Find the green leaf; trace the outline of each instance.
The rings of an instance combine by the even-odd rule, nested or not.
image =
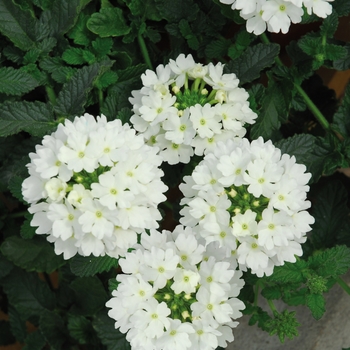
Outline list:
[[[339,45],[331,44],[326,44],[325,47],[325,59],[332,60],[338,60],[342,59],[347,58],[347,49],[344,47]]]
[[[92,326],[91,321],[86,318],[82,316],[72,315],[68,315],[68,323],[67,327],[71,336],[79,342],[79,344],[85,344],[92,345],[97,343],[98,339],[96,334]]]
[[[340,181],[328,181],[315,196],[311,214],[314,216],[315,220],[311,237],[311,241],[316,249],[327,247],[331,247],[334,245],[336,238],[336,234],[342,227],[345,223],[346,218],[348,214],[347,203],[348,198],[347,191]]]
[[[114,63],[111,61],[101,61],[90,66],[86,66],[76,71],[70,80],[64,85],[57,98],[57,103],[54,109],[59,115],[67,117],[73,117],[80,115],[84,112],[84,107],[87,101],[89,92],[92,88],[95,81],[99,76],[101,74],[110,67]]]
[[[350,84],[348,84],[345,91],[344,96],[338,109],[335,114],[334,114],[332,127],[336,129],[343,137],[350,136],[350,117],[349,119],[350,111]]]
[[[10,273],[14,266],[14,265],[1,254],[1,251],[0,253],[0,279],[6,276]]]
[[[345,0],[338,0],[333,3],[332,4],[333,9],[337,12],[338,16],[345,16],[350,13],[350,5],[349,1]]]
[[[279,53],[279,44],[263,44],[261,43],[256,45],[248,47],[246,51],[238,58],[231,62],[225,66],[225,73],[235,73],[239,79],[241,85],[245,83],[250,82],[260,77],[261,71],[273,65],[275,60]]]
[[[39,323],[39,328],[47,342],[49,343],[51,349],[55,350],[66,349],[68,347],[63,347],[66,340],[68,336],[63,319],[56,313],[51,311],[46,311],[41,315]]]
[[[69,32],[68,35],[69,38],[73,39],[74,43],[80,45],[88,46],[94,36],[88,29],[87,26],[87,22],[90,17],[90,16],[85,14],[81,12],[75,25]]]
[[[102,257],[97,257],[93,256],[85,257],[77,255],[71,259],[70,264],[70,268],[72,272],[76,275],[80,277],[86,277],[95,275],[102,272],[109,271],[110,269],[118,267],[118,260],[110,257],[106,255]]]
[[[133,113],[130,108],[122,108],[117,115],[116,119],[120,119],[122,122],[122,124],[129,123],[130,119],[133,114]]]
[[[75,304],[72,308],[72,312],[80,315],[87,316],[92,316],[102,309],[103,309],[106,302],[108,298],[107,294],[101,281],[95,276],[93,277],[84,277],[75,279],[70,285],[70,286],[74,293]]]
[[[127,34],[130,32],[130,28],[127,24],[123,16],[123,12],[120,8],[116,8],[101,8],[98,13],[93,13],[90,18],[87,22],[87,26],[90,31],[102,37],[117,36],[122,36]]]
[[[51,76],[56,82],[63,84],[68,82],[74,75],[77,70],[78,69],[68,66],[70,67],[61,67],[61,68],[54,71]]]
[[[337,30],[339,21],[338,20],[338,16],[336,12],[337,11],[334,11],[324,19],[320,28],[320,32],[321,36],[325,36],[329,38],[331,38]]]
[[[7,0],[0,0],[0,32],[11,40],[15,46],[19,48],[24,51],[31,49],[34,45],[34,41],[36,40],[35,33],[35,28],[36,20],[29,11],[23,11],[11,1]]]
[[[21,315],[19,313],[14,307],[10,306],[8,313],[9,315],[9,320],[12,334],[14,335],[17,341],[23,342],[27,335],[26,324],[25,320],[21,319]]]
[[[86,61],[83,55],[85,50],[84,50],[80,48],[70,48],[66,50],[65,50],[62,55],[62,59],[67,63],[71,65],[80,65],[86,63]]]
[[[107,348],[107,350],[130,350],[131,346],[127,340],[125,334],[123,334],[117,329],[115,329],[114,325],[115,321],[107,315],[107,310],[105,309],[98,313],[93,319],[93,327],[96,331],[101,341]]]
[[[118,81],[118,75],[116,72],[109,70],[103,74],[96,80],[95,85],[98,89],[104,89]]]
[[[22,95],[32,90],[38,86],[36,80],[31,77],[31,75],[21,70],[17,70],[10,67],[2,67],[0,70],[0,93],[4,93],[8,95]]]
[[[335,68],[337,70],[346,70],[350,68],[350,44],[348,43],[347,43],[342,47],[346,50],[346,54],[343,58],[334,60],[333,63],[333,68]]]
[[[13,46],[7,46],[3,48],[2,54],[8,59],[15,63],[20,64],[23,62],[23,51]]]
[[[315,182],[322,175],[324,167],[326,160],[330,155],[330,151],[323,147],[323,142],[312,135],[308,134],[299,134],[292,137],[278,141],[275,145],[284,153],[295,156],[298,163],[305,164],[308,170],[312,175],[312,179],[311,181]]]
[[[30,333],[26,338],[24,342],[25,344],[22,350],[39,350],[43,349],[46,344],[46,341],[43,335],[40,330],[37,330],[37,331]]]
[[[58,38],[62,35],[68,32],[74,25],[78,18],[79,13],[86,4],[92,0],[55,0],[51,8],[43,12],[40,20],[41,26],[47,28],[47,36]]]
[[[191,49],[196,50],[199,48],[199,42],[197,38],[194,34],[192,30],[190,25],[187,20],[183,19],[179,22],[179,28],[182,35],[187,41],[188,44]]]
[[[12,335],[9,322],[4,320],[0,320],[0,346],[6,346],[12,344],[16,342],[16,338]]]
[[[199,6],[190,0],[155,0],[156,6],[160,14],[163,18],[169,22],[178,22],[182,19],[186,19],[189,21],[195,20],[199,11]]]
[[[95,53],[98,57],[102,57],[110,53],[111,50],[113,45],[113,41],[112,38],[109,37],[105,38],[99,38],[99,36],[96,40],[91,43]]]
[[[326,310],[325,309],[325,300],[323,295],[317,294],[310,294],[306,296],[306,304],[310,310],[312,314],[313,317],[317,320],[318,320],[322,317]]]
[[[43,237],[36,236],[29,240],[25,240],[16,236],[10,236],[1,245],[1,253],[17,266],[29,271],[43,272],[50,273],[66,263],[61,255],[56,255],[52,245]]]
[[[24,130],[34,136],[42,136],[49,133],[56,125],[53,114],[49,105],[39,101],[31,102],[24,101],[18,102],[8,101],[1,105],[0,106],[0,137],[3,137],[17,133]]]
[[[11,178],[9,183],[8,188],[13,196],[17,199],[23,203],[25,203],[22,193],[22,184],[24,179],[22,177],[18,176],[15,176]]]
[[[281,122],[285,122],[287,119],[292,96],[291,85],[288,81],[280,82],[275,82],[271,79],[268,87],[265,91],[265,94],[263,98],[261,110],[258,113],[258,117],[256,122],[251,129],[251,134],[252,138],[257,138],[261,135],[265,140],[272,139],[278,131],[281,125]]]
[[[115,278],[113,278],[108,280],[108,289],[111,294],[113,291],[118,289],[118,285],[121,283]]]
[[[37,316],[47,309],[52,310],[55,306],[55,297],[53,293],[45,282],[41,281],[36,273],[28,273],[20,269],[15,268],[12,273],[5,277],[2,281],[3,288],[11,305],[13,305],[20,314],[22,319],[26,320],[32,316]]]
[[[268,277],[268,280],[277,282],[282,283],[300,283],[304,282],[305,278],[303,274],[303,268],[304,270],[307,266],[307,265],[305,261],[300,260],[295,263],[291,263],[287,262],[282,266],[276,266],[272,275]]]
[[[33,215],[29,213],[26,213],[25,216],[25,220],[21,227],[20,232],[21,237],[24,239],[31,239],[36,235],[35,230],[36,232],[36,227],[31,226],[30,223],[33,217]]]
[[[282,294],[280,288],[277,286],[270,286],[263,288],[262,292],[261,293],[263,297],[269,300],[278,299],[280,299]]]

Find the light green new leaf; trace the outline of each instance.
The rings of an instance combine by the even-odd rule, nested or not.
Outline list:
[[[20,102],[12,102],[8,101],[1,105],[0,106],[0,137],[3,137],[17,133],[21,131],[25,131],[35,136],[43,136],[53,129],[56,125],[52,111],[49,105],[39,101],[31,102],[24,101]]]
[[[1,251],[3,255],[17,266],[29,271],[52,273],[54,271],[65,264],[65,262],[62,255],[56,255],[54,251],[53,246],[42,237],[36,236],[29,240],[25,240],[16,236],[10,236],[1,244]]]
[[[309,267],[313,269],[317,272],[319,276],[327,277],[331,276],[333,277],[337,277],[344,274],[349,270],[350,266],[350,248],[344,245],[337,246],[324,250],[324,251],[313,256],[308,260]],[[317,234],[317,232],[314,233]]]
[[[318,320],[322,317],[326,310],[325,309],[325,300],[323,295],[317,294],[310,294],[306,296],[306,304],[310,310],[312,314],[313,317],[317,320]]]
[[[9,95],[15,95],[19,96],[24,94],[32,90],[38,86],[37,81],[29,74],[22,70],[11,68],[13,67],[2,67],[0,70],[0,92]]]
[[[263,44],[261,43],[256,45],[248,47],[246,51],[238,58],[228,64],[225,68],[225,73],[235,73],[239,79],[241,84],[247,83],[252,81],[260,77],[261,71],[273,65],[275,60],[279,53],[279,44]]]
[[[86,66],[76,71],[69,81],[65,83],[57,98],[57,103],[54,109],[55,112],[64,117],[71,117],[80,116],[84,111],[84,107],[87,101],[88,95],[96,79],[108,69],[114,63],[111,61],[100,61],[102,62],[95,63],[90,66]]]
[[[123,16],[123,11],[119,8],[102,8],[99,13],[94,13],[87,22],[87,26],[90,31],[100,36],[100,37],[121,36],[125,35],[129,33],[131,29],[127,24]]]
[[[22,319],[27,319],[32,316],[39,316],[43,311],[48,309],[51,310],[55,307],[55,296],[46,283],[40,280],[37,273],[28,273],[16,267],[12,272],[2,280],[2,286],[9,300],[10,305],[14,306],[21,316]]]
[[[8,37],[17,47],[24,51],[28,50],[34,46],[35,38],[35,31],[36,19],[32,17],[31,13],[28,11],[23,11],[10,0],[0,0],[0,32],[4,35]]]
[[[70,268],[73,273],[78,276],[81,277],[93,276],[93,275],[107,271],[111,270],[110,269],[118,267],[118,260],[114,258],[108,257],[110,256],[96,257],[92,256],[88,257],[84,257],[79,255],[77,255],[71,259],[70,264]]]

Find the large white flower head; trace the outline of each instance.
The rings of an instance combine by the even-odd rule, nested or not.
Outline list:
[[[37,226],[36,234],[47,234],[49,242],[54,242],[56,254],[63,254],[65,259],[69,259],[77,253],[86,256],[92,254],[96,256],[109,255],[115,257],[122,255],[137,241],[137,234],[146,229],[157,228],[161,215],[157,208],[158,204],[166,199],[163,193],[168,189],[161,180],[163,173],[159,167],[162,161],[156,149],[145,144],[142,136],[137,136],[127,123],[123,125],[119,119],[108,123],[105,116],[95,118],[88,113],[81,117],[76,117],[73,122],[66,120],[64,124],[59,124],[57,131],[43,138],[42,145],[36,145],[36,153],[30,153],[31,162],[27,165],[30,175],[22,184],[23,197],[31,205],[28,211],[34,215],[30,225]]]
[[[119,259],[124,274],[116,276],[119,283],[117,289],[112,292],[113,297],[105,304],[111,309],[108,314],[112,318],[116,320],[115,327],[120,329],[121,333],[127,333],[126,339],[131,343],[132,349],[181,350],[189,349],[194,350],[214,350],[221,344],[233,340],[232,332],[222,332],[223,327],[236,327],[238,323],[233,321],[241,316],[245,304],[237,298],[244,284],[241,271],[231,269],[229,262],[211,256],[201,243],[202,238],[197,239],[195,234],[191,228],[178,225],[173,232],[151,230],[150,235],[141,233],[141,244],[135,246],[135,250],[126,254],[125,259]]]
[[[209,152],[217,141],[238,136],[243,137],[246,132],[245,125],[254,123],[257,116],[249,107],[248,94],[244,89],[238,87],[239,81],[234,74],[223,74],[224,65],[220,63],[204,65],[195,62],[191,55],[180,54],[175,60],[171,60],[166,66],[160,65],[155,72],[148,70],[142,75],[143,89],[132,92],[133,97],[129,99],[133,106],[134,115],[130,119],[135,129],[143,135],[148,143],[159,147],[161,156],[170,164],[188,163],[194,154],[201,156]]]
[[[328,3],[335,0],[219,0],[221,3],[231,5],[232,10],[240,10],[240,16],[246,20],[247,20],[246,27],[247,31],[258,35],[262,34],[266,29],[270,32],[279,33],[277,32],[288,33],[291,23],[301,23],[305,8],[310,16],[313,12],[317,17],[325,18],[332,13],[332,6]]]
[[[295,157],[284,154],[269,141],[265,142],[260,138],[250,143],[247,139],[238,138],[219,143],[212,153],[207,155],[195,168],[191,177],[185,177],[185,183],[179,186],[185,196],[182,200],[183,207],[180,222],[193,227],[208,243],[218,241],[220,247],[224,247],[228,250],[227,255],[231,253],[233,266],[238,265],[244,271],[248,268],[259,277],[272,274],[274,266],[283,265],[285,261],[292,262],[296,261],[295,255],[302,256],[301,243],[306,241],[306,232],[311,230],[310,225],[314,223],[314,218],[306,211],[310,206],[310,202],[305,199],[310,186],[306,186],[312,174],[306,172],[306,166],[296,163]],[[299,225],[303,221],[305,225]]]

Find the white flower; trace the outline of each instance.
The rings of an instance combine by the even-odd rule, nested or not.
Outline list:
[[[229,262],[223,262],[220,249],[215,249],[216,257],[212,256],[206,260],[206,255],[211,255],[211,250],[204,253],[204,247],[195,239],[195,233],[190,227],[177,226],[173,232],[168,231],[158,232],[153,230],[149,236],[144,231],[141,235],[141,244],[137,245],[135,250],[126,254],[125,259],[119,259],[124,274],[117,276],[118,286],[112,293],[113,297],[105,305],[111,309],[107,315],[116,320],[114,328],[119,328],[122,333],[128,332],[126,338],[130,343],[133,350],[145,349],[164,350],[182,349],[201,350],[215,350],[219,342],[218,338],[224,335],[218,329],[225,325],[234,327],[239,323],[231,321],[242,316],[240,310],[244,310],[244,304],[236,298],[245,282],[241,279],[241,272],[231,270]],[[182,258],[186,243],[190,246],[187,250],[198,257],[188,256],[184,261]],[[183,267],[183,262],[194,258],[191,268]],[[207,279],[206,284],[209,288],[203,286],[203,278]],[[225,340],[234,340],[229,338],[225,335]],[[163,245],[165,250],[156,245]]]
[[[170,320],[170,325],[165,333],[159,338],[157,343],[160,348],[164,350],[176,350],[191,349],[191,342],[188,335],[194,333],[194,329],[190,323],[181,323],[180,320],[174,319],[176,320]]]
[[[271,141],[264,142],[262,138],[250,142],[246,139],[237,138],[218,143],[211,154],[206,155],[193,171],[192,176],[185,178],[186,183],[179,186],[185,197],[181,201],[182,208],[180,222],[192,227],[196,234],[205,239],[207,244],[218,243],[218,247],[223,247],[225,256],[234,268],[238,265],[245,272],[249,267],[252,272],[260,276],[272,274],[274,265],[283,265],[283,257],[291,261],[292,255],[300,253],[300,244],[306,240],[306,232],[311,230],[310,225],[315,221],[307,211],[311,204],[307,199],[307,192],[310,188],[306,184],[312,175],[305,173],[306,167],[295,162],[295,158],[287,155],[281,155],[281,151],[273,145]],[[209,182],[214,179],[215,185]],[[288,245],[292,249],[288,253]]]
[[[158,204],[166,199],[163,193],[168,189],[161,180],[163,172],[159,167],[163,160],[157,153],[157,149],[146,145],[142,136],[135,133],[128,124],[123,125],[119,119],[108,123],[105,116],[95,118],[88,114],[81,117],[76,117],[73,122],[68,120],[58,126],[57,131],[44,137],[42,144],[36,146],[36,152],[30,153],[31,162],[27,166],[30,176],[23,181],[22,188],[23,197],[30,205],[29,212],[33,214],[31,226],[37,226],[36,233],[50,235],[46,238],[55,245],[55,252],[68,259],[75,254],[102,256],[106,254],[115,257],[125,254],[137,241],[137,234],[147,228],[157,228],[161,215],[157,208]]]
[[[185,163],[189,162],[194,153],[200,156],[209,152],[218,140],[228,139],[237,136],[242,136],[246,133],[245,124],[253,124],[258,116],[249,108],[248,93],[243,89],[238,87],[239,81],[233,73],[229,74],[223,74],[224,65],[220,63],[205,65],[195,62],[191,55],[180,54],[175,60],[171,60],[166,66],[161,65],[156,68],[156,73],[148,70],[141,77],[144,86],[139,91],[133,91],[129,100],[133,105],[134,114],[130,120],[134,127],[145,139],[147,144],[159,148],[159,153],[165,161],[170,164]],[[226,106],[221,110],[218,106]]]

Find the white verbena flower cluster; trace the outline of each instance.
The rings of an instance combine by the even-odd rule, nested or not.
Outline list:
[[[215,146],[216,142],[221,141],[237,136],[243,137],[246,133],[245,124],[253,124],[257,116],[249,107],[248,94],[244,89],[238,87],[239,81],[235,74],[223,74],[224,65],[220,63],[204,65],[195,62],[191,55],[180,54],[175,60],[171,60],[166,66],[159,65],[155,71],[147,70],[142,76],[143,87],[139,90],[132,92],[133,97],[129,99],[133,106],[134,115],[130,119],[136,130],[143,134],[148,143],[159,147],[161,157],[170,164],[188,163],[193,154],[201,156],[209,152]]]
[[[230,262],[218,261],[197,240],[191,228],[178,225],[173,232],[151,230],[150,236],[142,232],[141,245],[118,261],[124,273],[117,276],[118,286],[112,293],[113,297],[105,305],[111,309],[108,314],[112,318],[116,320],[115,328],[120,328],[121,333],[127,333],[126,339],[130,342],[132,349],[143,350],[183,350],[187,349],[196,350],[214,350],[219,346],[226,347],[227,342],[233,341],[232,328],[237,326],[239,322],[233,321],[243,314],[239,311],[245,308],[244,303],[236,298],[245,282],[241,279],[242,272],[230,269]]]
[[[29,154],[31,161],[27,166],[30,175],[22,184],[23,197],[31,205],[28,211],[34,215],[30,225],[37,226],[36,234],[48,234],[47,240],[54,243],[56,254],[63,254],[64,259],[69,259],[77,253],[86,256],[92,254],[96,256],[109,255],[115,257],[125,254],[129,248],[137,242],[137,234],[148,228],[157,228],[161,216],[157,206],[166,199],[163,193],[168,189],[161,180],[164,172],[158,168],[162,161],[155,148],[146,145],[142,137],[135,134],[128,124],[123,125],[119,119],[108,123],[105,116],[95,118],[88,113],[81,117],[76,117],[73,122],[66,120],[64,124],[59,124],[56,132],[44,137],[41,145],[36,145],[36,152]]]
[[[266,29],[270,32],[279,33],[277,32],[288,33],[291,23],[300,23],[305,9],[310,16],[313,12],[317,17],[325,18],[332,13],[332,5],[329,3],[335,0],[219,0],[221,3],[231,5],[232,9],[240,10],[240,16],[246,20],[246,28],[248,32],[258,35],[262,34]]]
[[[314,218],[306,211],[310,206],[310,202],[305,198],[310,186],[306,185],[311,177],[311,173],[305,173],[307,167],[296,163],[295,157],[284,154],[269,141],[265,142],[260,138],[250,143],[247,139],[238,138],[219,143],[213,153],[206,155],[194,170],[191,176],[184,177],[184,183],[179,186],[184,195],[181,204],[185,205],[181,212],[182,217],[179,221],[184,225],[194,227],[198,226],[197,232],[206,239],[207,243],[217,241],[232,252],[232,257],[241,270],[246,271],[248,267],[259,277],[272,274],[274,266],[283,265],[285,261],[296,262],[295,256],[302,256],[301,243],[306,241],[306,232],[311,230],[310,225],[314,223]]]

